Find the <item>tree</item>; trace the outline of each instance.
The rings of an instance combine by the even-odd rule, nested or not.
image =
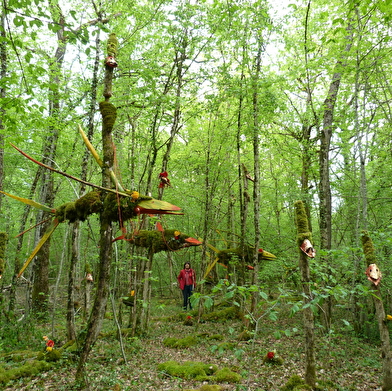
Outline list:
[[[305,382],[313,388],[316,386],[316,372],[315,349],[314,319],[312,306],[311,304],[313,296],[311,289],[311,284],[309,263],[308,259],[309,255],[303,251],[300,251],[299,264],[303,294],[303,300],[304,304],[303,313],[305,340]],[[297,201],[295,204],[295,210],[297,233],[297,246],[302,249],[306,240],[312,243],[313,239],[309,228],[306,212],[302,201]]]
[[[76,377],[76,381],[83,381],[85,373],[84,367],[91,349],[97,338],[100,331],[103,318],[109,293],[110,270],[112,259],[112,241],[113,231],[112,224],[107,214],[104,210],[100,214],[100,250],[97,292],[87,328],[87,332],[80,355]],[[102,117],[103,162],[108,169],[111,169],[114,163],[114,153],[112,137],[112,131],[117,116],[115,106],[109,101],[112,96],[113,67],[106,62],[105,71],[104,89],[103,94],[105,100],[100,102],[100,110]],[[116,59],[118,42],[115,34],[113,32],[109,37],[107,45],[107,56]],[[110,179],[105,169],[102,176],[102,187],[111,187]]]

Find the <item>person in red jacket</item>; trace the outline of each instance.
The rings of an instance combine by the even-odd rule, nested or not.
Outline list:
[[[178,279],[179,287],[182,291],[183,295],[183,308],[186,312],[188,305],[191,311],[192,310],[192,306],[190,302],[190,297],[196,284],[196,275],[189,262],[186,262],[183,269],[179,272]]]

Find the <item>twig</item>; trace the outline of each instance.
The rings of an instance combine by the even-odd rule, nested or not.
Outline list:
[[[118,330],[119,336],[119,340],[122,354],[125,364],[127,364],[127,361],[125,353],[124,348],[122,337],[121,327],[119,323],[116,315],[116,311],[114,299],[112,292],[110,292],[110,298],[112,306],[113,314],[115,322],[116,325]]]

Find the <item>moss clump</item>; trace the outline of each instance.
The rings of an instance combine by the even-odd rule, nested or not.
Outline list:
[[[181,364],[175,361],[168,361],[158,365],[158,370],[169,376],[174,376],[182,378],[187,380],[194,379],[200,381],[204,381],[209,380],[211,376],[217,371],[217,367],[214,365],[206,364],[199,362],[188,361]]]
[[[173,337],[169,337],[163,340],[163,344],[168,347],[177,348],[189,348],[189,347],[197,345],[198,341],[197,337],[192,335],[179,339]]]
[[[101,199],[101,192],[97,191],[93,191],[86,194],[74,202],[69,202],[64,204],[60,206],[56,209],[56,216],[60,223],[67,220],[72,223],[78,220],[82,221],[86,220],[88,216],[95,213],[99,213],[103,207],[103,203]]]
[[[241,375],[237,373],[232,371],[229,368],[225,367],[216,372],[214,376],[214,381],[221,383],[239,383],[242,379]]]
[[[298,233],[305,233],[309,232],[309,228],[308,219],[304,205],[303,201],[299,200],[294,203],[295,209],[295,211],[296,225],[298,229]]]
[[[235,307],[228,307],[221,310],[212,312],[207,314],[203,314],[203,320],[210,321],[225,321],[231,319],[240,319],[244,318],[238,307],[234,306]]]
[[[375,254],[373,243],[367,231],[363,231],[361,237],[362,244],[365,257],[367,265],[373,264],[376,263],[376,259]]]
[[[297,230],[297,243],[299,248],[306,239],[313,243],[312,234],[309,230],[309,224],[308,219],[304,205],[305,204],[301,201],[296,201],[294,205],[295,207],[295,214]]]
[[[19,367],[13,368],[7,368],[0,367],[0,384],[6,385],[9,381],[17,379],[24,377],[30,377],[38,375],[41,372],[48,371],[51,367],[53,365],[45,361],[36,360],[32,360]]]
[[[108,101],[100,101],[99,104],[100,111],[106,128],[108,129],[112,129],[116,120],[117,115],[116,108],[113,104]]]
[[[297,375],[292,375],[284,386],[279,389],[282,391],[303,391],[312,390],[312,388],[308,385],[305,382],[301,377]]]
[[[110,33],[108,38],[107,45],[107,52],[108,56],[117,57],[117,51],[118,41],[115,33]]]

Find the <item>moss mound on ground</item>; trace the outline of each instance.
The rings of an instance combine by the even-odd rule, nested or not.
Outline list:
[[[305,382],[301,377],[297,375],[292,375],[289,379],[285,385],[279,390],[284,391],[303,391],[312,390],[312,388],[308,385]]]
[[[209,381],[221,383],[239,383],[242,379],[241,375],[232,371],[226,367],[218,370],[217,366],[200,362],[196,362],[188,361],[182,364],[175,361],[168,361],[158,365],[158,370],[169,376],[176,376],[187,380],[194,379],[198,381]]]
[[[163,372],[166,375],[179,377],[187,380],[194,379],[200,381],[204,381],[209,380],[210,376],[217,371],[217,367],[214,365],[206,364],[199,362],[188,361],[181,364],[175,361],[168,361],[158,365],[158,370]]]
[[[197,337],[193,335],[191,335],[186,337],[179,339],[173,337],[169,337],[163,340],[163,344],[168,347],[177,348],[186,348],[197,345],[198,341]]]
[[[228,307],[221,310],[215,311],[212,312],[207,314],[203,314],[202,319],[208,321],[225,321],[231,319],[242,319],[243,315],[240,311],[238,307],[234,306],[230,307]]]
[[[45,361],[36,360],[32,360],[27,362],[21,366],[12,368],[8,368],[0,367],[0,384],[6,385],[9,381],[24,377],[30,377],[35,376],[42,372],[49,370],[53,365]]]
[[[225,367],[219,370],[218,370],[214,376],[214,380],[219,383],[239,383],[242,379],[241,375],[237,373],[232,371],[229,368]]]

